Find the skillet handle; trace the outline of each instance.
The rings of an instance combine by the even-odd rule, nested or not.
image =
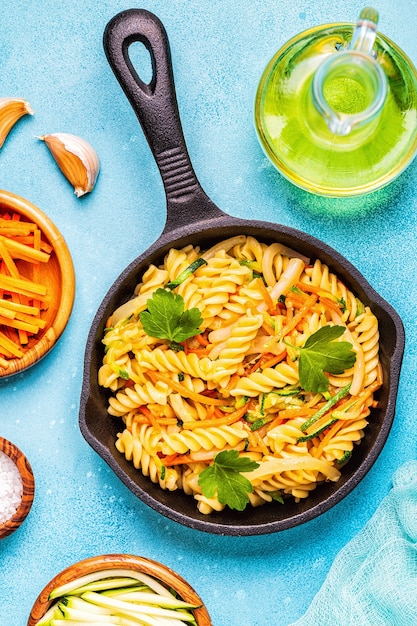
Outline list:
[[[225,214],[215,206],[203,191],[192,166],[184,138],[178,107],[173,76],[170,48],[166,31],[160,20],[153,14],[143,9],[130,9],[117,14],[107,25],[104,33],[103,44],[107,59],[114,73],[138,118],[161,174],[167,199],[167,223],[164,231],[190,223],[196,219],[216,217]],[[151,57],[153,75],[149,83],[145,83],[140,77],[133,65],[129,56],[129,46],[135,42],[142,42],[149,52]]]

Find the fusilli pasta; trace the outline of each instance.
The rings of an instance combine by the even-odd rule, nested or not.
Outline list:
[[[170,249],[160,267],[150,266],[138,284],[133,298],[118,308],[109,319],[104,337],[105,353],[98,375],[99,384],[109,390],[109,413],[123,425],[115,444],[120,453],[153,482],[168,490],[181,489],[195,499],[199,511],[205,515],[226,507],[216,496],[206,498],[199,480],[201,472],[214,463],[217,454],[224,450],[237,450],[239,455],[256,461],[258,468],[244,474],[254,489],[248,495],[250,506],[259,506],[282,497],[305,498],[323,481],[338,481],[342,467],[364,435],[371,411],[377,402],[373,394],[383,385],[379,356],[378,318],[320,260],[314,262],[278,243],[266,244],[252,237],[241,235],[221,242],[204,252],[190,245],[180,250]],[[140,314],[147,309],[147,303],[157,289],[164,289],[198,259],[201,264],[175,287],[175,293],[182,297],[185,310],[198,308],[201,318],[200,333],[174,346],[169,340],[149,336],[142,326]],[[343,326],[342,341],[349,342],[356,357],[353,366],[339,374],[326,373],[329,384],[327,392],[303,390],[300,380],[299,353],[310,336],[326,326]]]

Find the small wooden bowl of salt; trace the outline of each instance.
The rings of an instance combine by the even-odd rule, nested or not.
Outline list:
[[[4,438],[0,437],[0,540],[17,530],[26,518],[31,508],[34,497],[34,477],[32,469],[28,460],[21,450],[11,442]]]

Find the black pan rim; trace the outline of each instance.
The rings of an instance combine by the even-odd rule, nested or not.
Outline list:
[[[105,296],[96,314],[88,336],[84,361],[84,370],[79,417],[80,429],[86,441],[105,461],[128,488],[141,500],[157,512],[174,521],[194,529],[209,533],[221,535],[242,536],[267,534],[288,529],[310,521],[332,508],[347,496],[359,483],[375,463],[386,442],[394,419],[396,398],[405,341],[404,328],[400,317],[390,304],[379,295],[354,265],[334,249],[319,239],[300,230],[270,222],[247,220],[228,216],[224,214],[216,218],[190,224],[162,234],[148,249],[129,264],[112,285]],[[184,514],[164,502],[153,497],[132,480],[121,467],[115,458],[90,430],[86,422],[87,403],[90,397],[91,365],[91,353],[96,348],[98,330],[103,322],[104,313],[126,279],[136,271],[138,277],[141,272],[141,264],[145,266],[150,256],[159,254],[163,256],[165,250],[190,237],[200,236],[203,241],[210,237],[219,240],[219,232],[231,229],[237,234],[238,229],[247,229],[243,234],[256,234],[263,233],[267,239],[292,239],[295,243],[294,250],[299,242],[306,248],[316,251],[315,258],[320,258],[337,269],[342,268],[353,284],[359,286],[363,294],[389,318],[395,328],[396,336],[395,348],[390,358],[390,387],[388,391],[388,401],[381,427],[366,457],[349,478],[340,484],[333,493],[310,508],[283,518],[262,523],[250,524],[235,522],[227,523],[225,509],[224,523],[210,521],[210,516],[203,516],[197,512],[195,516]]]

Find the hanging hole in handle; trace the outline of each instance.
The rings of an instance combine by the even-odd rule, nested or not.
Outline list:
[[[150,46],[146,39],[133,38],[125,41],[123,53],[125,58],[125,61],[134,79],[146,93],[153,93],[155,85],[155,59]]]

